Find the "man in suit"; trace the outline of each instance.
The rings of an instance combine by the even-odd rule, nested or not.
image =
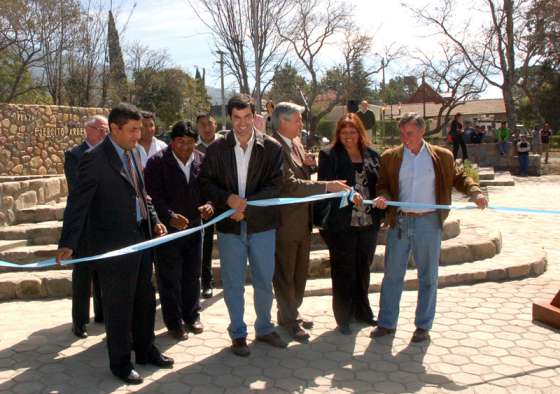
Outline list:
[[[90,299],[93,282],[93,294],[94,316],[95,322],[103,322],[103,314],[101,298],[101,291],[97,275],[94,273],[90,264],[84,264],[74,265],[72,275],[72,330],[75,335],[80,338],[87,338],[86,325],[89,321]],[[65,152],[65,157],[64,166],[69,192],[70,192],[76,187],[79,161],[86,151],[98,145],[106,136],[108,132],[108,126],[107,119],[99,114],[88,119],[85,124],[86,138],[81,144]],[[80,254],[80,250],[76,250],[76,255]]]
[[[287,346],[277,333],[271,321],[272,293],[272,281],[274,270],[275,233],[279,223],[279,213],[277,207],[261,207],[247,206],[247,201],[278,197],[282,182],[282,149],[278,142],[255,129],[253,124],[255,109],[249,95],[235,95],[228,101],[228,114],[234,127],[224,138],[216,141],[208,147],[199,179],[205,199],[210,200],[216,209],[216,213],[221,213],[231,208],[236,212],[229,218],[217,223],[218,241],[224,296],[230,318],[228,330],[232,343],[231,349],[235,355],[245,357],[251,354],[246,342],[247,328],[244,319],[244,298],[245,270],[248,258],[251,271],[252,284],[255,292],[254,305],[257,317],[255,324],[256,340],[283,348]]]
[[[202,293],[202,298],[211,298],[213,294],[212,254],[214,238],[215,226],[214,226],[204,228],[203,240],[202,265],[201,277]],[[223,138],[221,134],[216,134],[216,122],[213,116],[208,113],[202,113],[197,116],[196,121],[196,127],[199,137],[196,149],[205,154],[207,147],[217,139]]]
[[[70,258],[79,245],[81,239],[85,239],[85,254],[93,256],[147,240],[154,234],[160,236],[166,234],[166,228],[159,220],[145,191],[137,145],[140,135],[140,112],[132,104],[120,103],[112,109],[108,118],[110,134],[101,144],[86,153],[80,162],[76,187],[71,191],[65,212],[62,232],[56,257],[57,262]],[[149,250],[100,260],[91,264],[98,275],[101,287],[110,369],[114,375],[129,384],[140,384],[143,380],[131,363],[131,350],[135,351],[137,364],[150,364],[165,368],[172,368],[173,360],[161,354],[154,344],[155,292],[151,282],[152,272],[152,252]]]
[[[304,342],[309,339],[309,335],[304,329],[313,327],[312,321],[305,321],[299,316],[298,309],[302,304],[308,272],[312,224],[312,203],[280,206],[280,226],[277,230],[275,260],[274,287],[278,309],[277,318],[278,324],[286,328],[291,337],[297,341]],[[303,128],[302,113],[304,108],[293,103],[284,102],[277,104],[272,114],[272,125],[275,130],[273,137],[281,144],[284,158],[283,174],[284,180],[280,195],[284,197],[302,197],[329,192],[337,192],[350,189],[344,182],[336,181],[311,181],[310,177],[316,167],[314,158],[306,154],[299,138],[300,133]]]
[[[150,158],[145,169],[146,188],[151,197],[158,216],[171,232],[181,231],[189,227],[195,227],[201,225],[201,217],[207,219],[213,215],[212,205],[204,203],[200,194],[198,178],[204,155],[194,149],[199,135],[182,120],[172,126],[170,145]],[[198,232],[163,245],[157,249],[156,272],[164,322],[171,336],[178,340],[187,340],[187,332],[198,334],[203,333],[203,326],[200,320],[200,285],[202,238],[201,233]]]
[[[432,327],[436,309],[437,288],[442,229],[443,223],[449,214],[449,210],[387,207],[386,200],[413,203],[447,205],[451,204],[451,193],[453,187],[470,196],[479,208],[484,209],[489,203],[477,184],[458,167],[456,167],[454,156],[448,149],[427,143],[423,138],[425,131],[425,120],[416,113],[405,113],[399,123],[402,145],[387,150],[381,155],[380,178],[376,187],[377,196],[374,201],[376,208],[387,209],[385,223],[389,226],[380,301],[380,310],[377,328],[369,335],[376,338],[392,334],[396,331],[401,297],[407,265],[412,252],[418,272],[418,298],[415,322],[416,329],[412,337],[412,342],[422,342],[430,339],[429,331]]]

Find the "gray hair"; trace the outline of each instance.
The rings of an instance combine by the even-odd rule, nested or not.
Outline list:
[[[103,122],[108,123],[108,122],[107,118],[101,115],[94,115],[86,120],[85,124],[84,124],[86,128],[95,126],[95,124],[99,121]]]
[[[272,114],[272,124],[273,128],[277,131],[280,126],[280,119],[289,120],[294,113],[302,113],[305,108],[299,105],[293,103],[287,102],[281,102],[276,105]]]
[[[422,130],[425,129],[425,120],[418,114],[414,112],[408,112],[410,113],[405,113],[401,118],[398,124],[399,128],[409,123],[414,123],[418,129]]]

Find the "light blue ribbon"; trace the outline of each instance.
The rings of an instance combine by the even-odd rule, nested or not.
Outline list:
[[[68,265],[121,256],[146,250],[175,240],[195,233],[213,225],[231,216],[236,210],[229,209],[211,220],[198,226],[132,245],[119,249],[97,255],[66,260],[61,262],[62,265]],[[335,198],[341,198],[340,208],[346,207],[353,198],[356,192],[352,189],[351,191],[324,194],[298,198],[285,197],[260,200],[248,201],[247,204],[252,206],[261,207],[285,205],[311,202]],[[430,209],[435,210],[439,209],[452,210],[477,209],[475,205],[452,205],[430,204],[415,203],[392,201],[386,201],[386,205],[397,207],[412,209]],[[547,215],[560,215],[560,211],[554,210],[543,210],[494,206],[488,206],[488,209],[502,212]],[[0,260],[0,267],[4,267],[26,269],[43,268],[55,266],[56,262],[54,258],[26,264],[16,264]],[[373,205],[373,200],[364,200],[363,203]]]

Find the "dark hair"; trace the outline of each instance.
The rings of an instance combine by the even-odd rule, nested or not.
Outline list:
[[[227,107],[228,116],[232,117],[231,116],[233,109],[242,110],[240,109],[250,108],[253,115],[255,114],[255,107],[251,97],[246,94],[238,94],[231,97],[228,102]]]
[[[463,115],[459,112],[457,112],[454,117],[454,119],[456,119],[460,117],[461,116]]]
[[[198,133],[191,126],[190,122],[178,121],[172,126],[171,135],[171,140],[180,137],[191,137],[196,141],[198,138]]]
[[[337,123],[334,139],[332,143],[333,148],[337,146],[342,147],[344,146],[341,140],[340,135],[341,130],[346,126],[353,127],[358,132],[359,136],[359,142],[358,140],[359,149],[362,150],[367,146],[371,146],[371,142],[366,132],[362,122],[359,116],[354,113],[347,113],[340,118]]]
[[[155,120],[155,114],[153,112],[147,111],[141,111],[142,120],[143,119],[151,119]]]
[[[214,120],[214,117],[209,113],[199,113],[196,117],[196,123],[197,123],[202,119],[206,118]]]
[[[142,117],[140,112],[137,107],[131,104],[125,102],[121,102],[112,108],[110,112],[108,118],[108,122],[110,126],[113,123],[117,125],[120,128],[125,125],[128,121],[133,120],[141,120]]]

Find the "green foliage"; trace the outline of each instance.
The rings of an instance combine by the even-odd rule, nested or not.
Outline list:
[[[402,77],[398,76],[399,77],[392,78],[380,92],[382,100],[387,104],[396,104],[402,102],[412,95],[418,88],[417,78],[414,76],[406,76]]]
[[[397,122],[393,120],[385,120],[376,122],[376,132],[377,136],[376,140],[382,145],[397,145],[400,141],[400,133]]]
[[[469,160],[464,160],[463,165],[463,169],[466,175],[467,175],[472,178],[475,182],[479,183],[479,172],[477,167],[473,165],[473,163]]]
[[[303,77],[299,74],[297,70],[292,64],[288,62],[276,68],[272,80],[271,87],[267,95],[274,103],[285,101],[293,102],[298,104],[303,105],[302,99],[300,94],[299,89],[303,89],[305,95],[306,83]]]
[[[37,87],[34,82],[30,71],[27,69],[23,71],[23,75],[17,84],[17,92],[16,97],[9,101],[15,103],[42,104],[51,104],[52,100],[47,91],[41,87]],[[10,96],[12,88],[16,82],[16,74],[21,66],[21,62],[8,49],[0,51],[0,102],[6,102]]]
[[[530,81],[528,85],[534,100],[533,106],[527,96],[520,89],[516,89],[517,103],[518,101],[517,112],[520,122],[530,127],[537,126],[542,126],[543,121],[551,124],[552,128],[556,130],[560,129],[560,116],[558,116],[558,108],[560,108],[560,72],[545,66],[531,68],[529,77]]]
[[[109,10],[109,16],[107,41],[110,71],[110,82],[111,96],[113,103],[120,102],[123,98],[128,96],[128,88],[127,79],[122,52],[119,41],[119,38],[112,12]]]
[[[318,134],[331,140],[333,139],[336,127],[336,122],[324,119],[321,119],[318,125],[317,130],[317,134]]]
[[[134,99],[134,103],[143,109],[155,112],[160,120],[167,126],[181,119],[188,119],[193,120],[199,112],[208,111],[210,106],[204,85],[202,80],[191,77],[181,69],[170,68],[161,70],[155,70],[148,68],[136,72],[134,76],[135,86],[139,87],[135,93]]]

